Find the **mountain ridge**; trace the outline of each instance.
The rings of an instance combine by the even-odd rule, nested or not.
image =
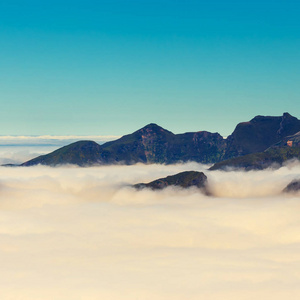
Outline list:
[[[300,131],[295,134],[285,137],[279,142],[273,145],[262,152],[258,152],[225,160],[214,164],[209,170],[226,170],[233,169],[256,170],[260,170],[268,168],[280,167],[289,160],[295,159],[300,160]]]
[[[154,123],[151,123],[136,131],[130,134],[125,135],[118,139],[100,145],[92,141],[79,141],[58,149],[48,154],[37,157],[20,165],[22,166],[28,166],[40,164],[54,166],[62,164],[73,164],[81,166],[121,164],[129,165],[137,163],[152,164],[152,163],[165,164],[193,161],[200,163],[218,163],[222,161],[251,154],[265,151],[272,146],[277,144],[284,140],[287,136],[291,136],[300,131],[300,120],[285,112],[282,116],[257,116],[247,122],[242,122],[238,124],[232,134],[225,139],[218,133],[213,133],[206,131],[187,132],[179,134],[175,134],[168,130]]]

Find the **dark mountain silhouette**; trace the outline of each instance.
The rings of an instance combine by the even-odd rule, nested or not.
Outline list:
[[[155,124],[150,124],[131,134],[122,137],[114,141],[108,142],[100,146],[94,142],[87,141],[79,142],[63,147],[49,154],[38,157],[22,164],[22,166],[29,166],[38,164],[54,166],[60,164],[75,164],[80,166],[96,164],[125,164],[146,163],[167,163],[165,164],[175,163],[180,161],[185,162],[190,160],[205,163],[209,163],[219,161],[224,153],[226,145],[225,140],[217,133],[211,133],[204,131],[200,132],[179,134],[176,135],[169,131]]]
[[[108,142],[100,146],[96,143],[91,141],[80,141],[61,148],[49,154],[40,156],[22,164],[22,166],[30,166],[40,164],[53,166],[63,164],[73,164],[81,166],[118,164],[152,163],[169,164],[180,162],[194,161],[201,163],[217,163],[230,158],[243,157],[248,154],[253,154],[259,152],[263,152],[273,145],[281,146],[288,143],[289,137],[294,139],[294,146],[299,142],[299,136],[294,134],[300,131],[300,120],[285,112],[282,117],[259,116],[255,117],[251,121],[238,124],[232,134],[225,140],[219,133],[212,133],[205,131],[182,133],[184,134],[175,134],[157,125],[152,123],[138,130],[131,134],[126,135],[114,141]],[[250,160],[254,160],[254,157],[262,157],[263,161],[276,161],[276,158],[267,158],[271,152],[266,153],[253,156]],[[244,160],[249,158],[237,160],[247,164]]]
[[[146,184],[144,183],[140,183],[133,186],[138,189],[149,188],[153,190],[158,190],[163,189],[169,186],[177,186],[183,188],[196,187],[207,193],[207,179],[206,175],[202,172],[190,171],[184,171],[186,172],[182,172],[175,175],[164,177],[166,178],[161,178]]]
[[[91,141],[79,141],[63,147],[49,154],[40,156],[22,164],[21,166],[31,166],[39,164],[46,165],[50,165],[73,164],[81,166],[85,166],[94,164],[101,160],[102,148],[100,145],[95,142]]]
[[[191,160],[204,163],[218,161],[225,150],[225,141],[222,136],[217,133],[210,133],[205,131],[180,134],[175,134],[155,124],[150,124],[131,134],[126,135],[115,141],[109,142],[101,146],[106,150],[115,161],[130,164],[138,162],[149,163],[167,163],[165,164],[175,163],[181,161],[185,162]]]
[[[289,160],[294,159],[300,160],[300,132],[297,132],[296,134],[285,137],[279,142],[273,145],[264,151],[233,158],[219,162],[213,165],[209,170],[224,170],[232,168],[241,168],[247,170],[260,170],[271,167],[279,167]]]
[[[289,183],[283,191],[285,193],[291,193],[300,192],[300,180],[294,180],[290,183]]]
[[[285,136],[292,135],[300,131],[300,120],[285,112],[282,117],[264,116],[257,116],[248,122],[239,123],[232,134],[227,139],[227,143],[226,152],[223,159],[227,159],[231,158],[264,151],[272,145],[281,141]]]
[[[209,170],[222,170],[239,169],[243,169],[247,171],[252,170],[260,170],[272,167],[276,168],[280,167],[289,160],[296,159],[300,160],[300,147],[293,147],[286,146],[282,147],[272,147],[263,152],[260,152],[234,158],[219,162],[213,165]]]
[[[297,134],[287,136],[285,137],[279,142],[273,145],[272,148],[283,147],[283,146],[296,147],[300,147],[300,131],[296,133]]]

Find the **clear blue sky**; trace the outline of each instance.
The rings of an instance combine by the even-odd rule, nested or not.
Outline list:
[[[286,111],[300,118],[300,1],[223,1],[131,0],[84,1],[0,0],[0,135],[72,134],[77,135],[118,135],[132,132],[150,122],[154,122],[176,133],[188,131],[207,130],[227,135],[231,133],[238,122],[248,120],[257,115],[280,115]]]

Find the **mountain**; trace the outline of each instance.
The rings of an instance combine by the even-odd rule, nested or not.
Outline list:
[[[166,150],[168,145],[173,142],[175,135],[171,132],[157,125],[152,123],[133,133],[122,137],[114,141],[108,142],[103,145],[102,146],[108,157],[110,161],[115,162],[120,162],[126,164],[132,164],[140,162],[143,163],[161,163],[165,162],[166,158]]]
[[[293,135],[287,136],[282,140],[279,142],[273,145],[272,148],[283,147],[283,146],[296,147],[300,147],[300,131]]]
[[[296,133],[296,134],[284,137],[283,139],[270,147],[264,151],[233,158],[219,162],[213,165],[209,170],[225,170],[229,168],[241,168],[247,170],[261,170],[270,167],[278,167],[282,166],[285,162],[292,159],[296,159],[300,160],[300,131]]]
[[[231,158],[264,151],[272,145],[281,141],[285,136],[292,135],[300,131],[300,120],[292,116],[288,113],[284,113],[283,116],[278,117],[270,116],[257,116],[248,122],[239,123],[232,134],[227,139],[227,145],[225,154],[223,160]]]
[[[126,164],[128,165],[138,163],[164,163],[169,164],[179,162],[185,162],[191,160],[203,163],[212,163],[220,160],[225,151],[226,143],[222,136],[217,133],[211,133],[204,131],[179,134],[175,134],[157,125],[152,123],[131,134],[122,137],[114,141],[108,142],[100,146],[96,142],[87,141],[77,142],[59,149],[49,154],[38,157],[22,164],[22,166],[30,166],[40,164],[44,165],[75,164],[81,166],[96,164]]]
[[[300,131],[300,120],[285,112],[282,116],[278,117],[266,116],[257,116],[248,122],[239,123],[232,134],[226,140],[218,133],[211,133],[206,131],[190,132],[179,134],[175,134],[153,123],[150,124],[130,134],[124,136],[116,140],[100,145],[91,141],[80,141],[61,148],[49,154],[40,156],[22,164],[22,166],[30,166],[40,164],[53,166],[63,164],[73,164],[81,166],[89,166],[95,164],[105,165],[114,164],[131,164],[140,163],[151,164],[149,163],[169,164],[181,162],[193,161],[201,163],[217,163],[224,160],[264,151],[273,145],[283,146],[279,142],[286,143],[291,140],[284,140],[288,136],[290,137]],[[299,143],[299,135],[294,137],[294,144]],[[264,154],[260,154],[261,160],[269,160],[264,158]]]
[[[218,133],[212,133],[205,131],[201,131],[197,132],[191,132],[182,134],[178,134],[172,144],[168,145],[166,162],[167,164],[179,162],[195,161],[201,163],[211,163],[216,162],[221,160],[224,155],[226,147],[226,140]]]
[[[102,146],[104,150],[110,152],[110,157],[114,157],[115,161],[122,162],[128,164],[139,162],[146,163],[164,163],[169,164],[181,161],[185,162],[191,160],[204,163],[219,161],[225,149],[226,142],[220,134],[216,133],[210,133],[205,131],[185,133],[183,134],[175,134],[157,125],[152,123],[133,133],[122,137],[118,140],[106,143]]]
[[[224,170],[232,168],[237,169],[243,169],[247,171],[252,170],[260,170],[265,169],[271,167],[279,167],[289,160],[296,159],[300,160],[300,147],[294,147],[284,146],[282,147],[272,147],[263,152],[254,153],[222,161],[217,163],[212,166],[209,170]]]
[[[24,163],[20,166],[31,166],[39,164],[46,165],[50,165],[73,164],[81,166],[88,166],[96,163],[101,160],[102,148],[100,145],[95,142],[91,141],[79,141],[63,147],[49,154],[40,156]]]
[[[196,187],[202,190],[206,193],[207,193],[207,189],[206,187],[207,183],[207,179],[206,175],[202,172],[190,171],[184,171],[186,172],[182,172],[175,175],[164,177],[166,178],[161,178],[146,184],[144,183],[140,183],[133,186],[137,189],[149,188],[153,190],[160,190],[165,188],[169,186],[178,186],[182,188]]]
[[[293,181],[287,185],[287,187],[282,191],[285,193],[292,193],[299,192],[300,190],[300,180],[295,180]]]

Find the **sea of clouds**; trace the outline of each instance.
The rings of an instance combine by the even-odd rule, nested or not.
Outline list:
[[[277,170],[235,172],[207,171],[207,166],[194,163],[164,166],[157,165],[110,166],[83,168],[69,166],[53,168],[44,166],[8,168],[0,166],[0,299],[49,300],[89,300],[93,299],[124,300],[140,299],[145,300],[200,300],[297,299],[300,295],[300,194],[281,194],[282,189],[292,180],[300,177],[300,164],[295,162]],[[168,188],[162,191],[136,190],[129,185],[141,182],[146,182],[186,170],[204,171],[208,178],[211,197],[203,195],[196,189],[183,190],[175,188]]]

